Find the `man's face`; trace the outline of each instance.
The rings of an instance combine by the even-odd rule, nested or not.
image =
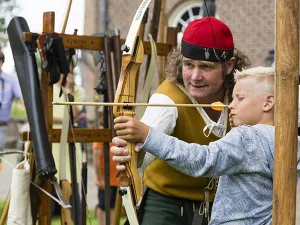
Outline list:
[[[186,89],[192,97],[193,97],[199,102],[203,103],[208,102],[215,99],[215,95],[219,93],[224,91],[222,87],[224,81],[222,74],[222,67],[220,63],[205,61],[194,60],[187,58],[183,58],[183,64],[182,68],[183,82]]]
[[[259,123],[261,119],[264,112],[263,109],[265,102],[265,96],[259,94],[259,90],[255,90],[256,82],[250,78],[246,78],[238,81],[236,83],[233,90],[233,100],[229,106],[229,108],[231,111],[229,116],[230,118],[231,126],[234,127],[244,124],[250,125],[254,125]]]

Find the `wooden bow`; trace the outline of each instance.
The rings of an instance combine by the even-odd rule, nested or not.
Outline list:
[[[123,51],[122,58],[122,63],[120,77],[114,101],[116,103],[133,103],[135,100],[135,96],[137,84],[137,73],[139,68],[143,61],[144,51],[142,41],[142,37],[139,36],[139,31],[142,19],[151,0],[143,0],[138,9],[135,15],[125,42],[121,49]],[[141,181],[137,169],[137,155],[134,150],[135,143],[128,143],[127,148],[131,156],[131,160],[125,164],[127,170],[119,174],[119,178],[120,192],[130,225],[138,224],[135,208],[136,204],[141,199],[142,189]],[[113,106],[113,115],[116,117],[123,115],[132,116],[135,114],[134,107]]]

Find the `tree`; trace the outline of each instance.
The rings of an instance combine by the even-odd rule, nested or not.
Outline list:
[[[18,8],[17,4],[17,0],[0,0],[0,49],[6,45],[8,39],[7,36],[6,31],[9,20],[11,18],[14,16],[15,12]]]

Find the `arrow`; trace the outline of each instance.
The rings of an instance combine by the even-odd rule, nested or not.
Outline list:
[[[210,104],[167,104],[139,103],[117,103],[97,102],[52,102],[53,105],[76,105],[95,106],[120,106],[127,107],[140,106],[159,107],[209,107],[217,111],[221,111],[224,108],[229,106],[224,104],[223,103],[218,101],[219,102],[214,102]]]

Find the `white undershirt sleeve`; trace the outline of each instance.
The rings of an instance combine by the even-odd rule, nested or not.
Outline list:
[[[155,129],[160,131],[166,134],[172,134],[176,125],[176,121],[178,117],[178,112],[176,107],[147,107],[145,112],[142,118],[141,117],[141,122],[145,123],[147,125],[155,128]],[[141,166],[142,173],[151,161],[155,158],[152,154],[148,153],[144,154],[146,153],[144,151],[140,151],[138,158],[138,166]],[[158,104],[175,104],[174,101],[167,96],[163,94],[153,94],[148,102],[153,104],[155,103]]]
[[[149,126],[154,127],[155,129],[167,134],[172,134],[176,125],[176,121],[178,117],[178,112],[176,107],[147,107],[145,112],[142,118],[141,117],[141,121]],[[150,104],[175,104],[172,99],[171,100],[168,96],[161,94],[153,94],[149,101]]]

